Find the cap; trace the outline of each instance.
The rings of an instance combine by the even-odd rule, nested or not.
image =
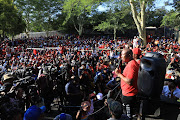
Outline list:
[[[56,120],[72,120],[72,116],[68,114],[64,113],[60,113],[62,114],[58,115],[53,119]]]
[[[60,120],[66,120],[66,114],[65,113],[61,113],[59,119]]]
[[[98,93],[96,96],[98,100],[102,100],[103,98],[103,94],[102,93]]]
[[[131,51],[133,51],[133,54],[141,55],[141,50],[139,48],[135,48]]]
[[[39,118],[41,114],[45,112],[46,108],[45,106],[39,107],[38,107],[34,105],[32,106],[26,110],[25,114],[24,112],[24,116],[23,120],[38,120],[38,118]]]

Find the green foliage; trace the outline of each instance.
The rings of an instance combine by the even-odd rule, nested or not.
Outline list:
[[[30,25],[33,20],[32,15],[35,8],[34,6],[35,0],[14,0],[14,3],[19,11],[22,13],[24,21],[25,21],[26,27],[26,32],[27,32],[31,31],[31,27],[30,26],[32,25]]]
[[[103,21],[102,23],[97,26],[94,27],[94,29],[97,29],[99,31],[104,31],[108,29],[113,29],[113,26],[109,23],[111,22]]]
[[[71,19],[76,30],[79,34],[80,35],[82,35],[83,31],[83,28],[86,23],[87,23],[87,19],[91,14],[92,10],[96,8],[98,4],[98,0],[65,0],[63,6],[63,11],[66,15],[66,17],[63,24],[64,25]]]
[[[95,11],[91,14],[93,15],[89,17],[90,24],[93,26],[98,26],[96,25],[100,24],[104,19],[105,21],[108,15],[108,13],[106,12],[101,12]]]
[[[71,33],[69,32],[74,33],[76,32],[76,31],[74,27],[73,22],[69,20],[64,26],[63,23],[66,17],[66,14],[65,13],[61,13],[57,15],[56,14],[56,18],[53,18],[51,25],[52,23],[52,29],[55,30],[62,31],[60,32],[67,33]]]
[[[0,15],[0,30],[1,30],[3,35],[9,35],[13,36],[21,32],[25,29],[25,23],[22,19],[22,17],[21,13],[19,13],[12,0],[0,0],[0,10],[1,8]]]
[[[27,32],[32,31],[36,31],[34,32],[41,31],[47,31],[52,30],[52,21],[56,15],[56,14],[60,12],[62,8],[62,2],[64,1],[54,0],[15,0],[15,2],[14,2],[19,10],[23,12],[23,15],[25,22],[26,20]]]
[[[94,4],[95,6],[96,0],[65,0],[63,7],[63,12],[67,13],[66,19],[65,22],[66,23],[70,18],[75,16],[78,17],[86,15],[90,15],[92,9],[91,9]]]
[[[146,26],[150,26],[157,27],[157,28],[161,26],[161,22],[163,18],[167,12],[165,9],[166,8],[158,8],[160,9],[155,9],[147,12],[146,21]]]
[[[39,29],[39,31],[47,31],[52,30],[52,21],[56,14],[61,11],[62,7],[62,3],[57,0],[36,0],[36,3],[34,4],[35,8],[35,13],[34,11],[33,17],[35,20],[37,22],[33,24],[39,24],[40,27],[36,29]]]
[[[163,18],[161,26],[166,26],[173,27],[177,29],[179,29],[180,27],[180,1],[178,0],[173,0],[173,3],[172,3],[168,5],[172,5],[175,9],[176,10],[172,10],[167,13]]]
[[[179,25],[180,21],[180,1],[178,0],[173,0],[173,1],[171,4],[168,0],[166,3],[166,5],[171,6],[175,9],[173,10],[168,11],[164,17],[163,18],[161,22],[161,26],[168,26],[174,28],[174,27],[178,29],[180,28],[180,23]]]
[[[172,10],[166,14],[163,18],[161,26],[166,26],[179,28],[180,26],[179,22],[180,24],[180,19],[179,12],[174,10]]]
[[[35,32],[39,31],[62,30],[68,33],[77,31],[81,36],[85,32],[84,27],[88,30],[106,31],[110,31],[110,32],[114,31],[114,36],[117,30],[124,31],[127,29],[135,29],[135,24],[134,24],[130,7],[129,0],[0,0],[0,9],[1,7],[0,16],[0,30],[4,33],[11,35],[14,35],[24,31],[26,26],[26,34],[30,31],[34,31]],[[141,19],[141,10],[140,5],[142,5],[142,2],[145,1],[146,22],[146,26],[155,26],[157,27],[165,25],[175,27],[179,26],[180,21],[179,2],[178,0],[173,0],[176,1],[172,4],[176,9],[167,13],[165,9],[152,9],[154,6],[154,0],[132,0],[135,6],[135,10],[138,17],[137,18],[139,23],[142,24]],[[100,4],[106,6],[107,10],[103,12],[98,12],[97,8]]]
[[[114,36],[116,36],[116,31],[118,30],[122,30],[120,31],[124,32],[124,29],[128,27],[128,23],[126,22],[125,17],[126,19],[129,13],[130,15],[130,7],[128,3],[126,1],[122,0],[121,1],[115,0],[114,1],[110,0],[109,2],[108,0],[108,7],[110,8],[107,12],[107,14],[106,19],[96,26],[93,28],[96,29],[99,31],[112,30],[114,30]],[[132,21],[131,22],[132,24]]]

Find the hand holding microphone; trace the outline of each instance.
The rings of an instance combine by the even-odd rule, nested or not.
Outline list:
[[[118,64],[118,68],[119,70],[122,65],[122,60],[120,59]]]
[[[116,73],[117,77],[119,77],[118,74],[121,74],[121,69],[117,68],[115,70],[115,75]]]
[[[115,76],[116,74],[118,78],[118,74],[121,74],[121,68],[120,68],[122,65],[122,60],[120,59],[118,63],[118,65],[114,72],[115,74]]]

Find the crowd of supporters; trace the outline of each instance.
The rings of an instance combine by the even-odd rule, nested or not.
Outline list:
[[[118,120],[133,119],[130,116],[123,114],[123,107],[121,103],[126,103],[127,98],[122,102],[120,98],[125,96],[117,94],[118,100],[114,100],[104,97],[109,91],[114,89],[118,84],[121,79],[121,85],[123,85],[122,80],[128,73],[126,66],[131,59],[135,60],[136,68],[137,68],[133,74],[138,74],[138,67],[140,63],[140,60],[146,52],[157,52],[163,54],[167,64],[167,70],[166,79],[178,79],[180,70],[179,64],[180,58],[179,60],[180,55],[178,52],[180,48],[179,43],[173,39],[160,38],[152,39],[146,46],[142,45],[142,41],[137,36],[133,39],[119,38],[116,41],[106,37],[101,37],[81,38],[73,36],[65,36],[61,37],[57,36],[52,36],[45,38],[43,37],[27,39],[7,40],[1,42],[0,47],[0,73],[1,79],[0,83],[1,89],[1,103],[3,103],[0,110],[2,119],[9,119],[18,120],[23,118],[26,120],[30,120],[43,119],[42,113],[47,112],[51,112],[51,108],[56,98],[60,98],[59,106],[75,106],[61,112],[67,112],[56,116],[54,120],[64,120],[79,119],[83,120],[90,119],[101,119]],[[169,82],[165,84],[162,94],[170,98],[178,100],[180,97],[179,83]],[[114,90],[112,95],[108,95],[114,98],[122,86]],[[128,60],[123,60],[122,55],[127,53],[131,55]],[[104,105],[105,100],[105,109],[95,114],[92,114]],[[32,84],[27,82],[31,79]],[[125,68],[126,73],[122,73]],[[117,70],[121,67],[121,71]],[[30,78],[23,80],[29,76]],[[120,51],[125,50],[124,53]],[[22,84],[23,81],[26,83]]]

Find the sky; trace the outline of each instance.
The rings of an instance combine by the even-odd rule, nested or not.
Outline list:
[[[167,2],[172,3],[173,3],[173,0],[156,0],[155,4],[156,8],[160,8],[164,6],[165,6],[165,2],[169,1]],[[166,6],[165,8],[168,10],[174,9],[170,6]]]
[[[166,6],[165,5],[165,2],[169,1],[167,2],[172,3],[173,3],[173,0],[157,0],[155,2],[155,6],[156,8],[160,8],[164,6],[166,7],[165,8],[168,10],[174,9],[170,6]],[[99,12],[100,11],[105,11],[107,8],[101,5],[98,7]]]

